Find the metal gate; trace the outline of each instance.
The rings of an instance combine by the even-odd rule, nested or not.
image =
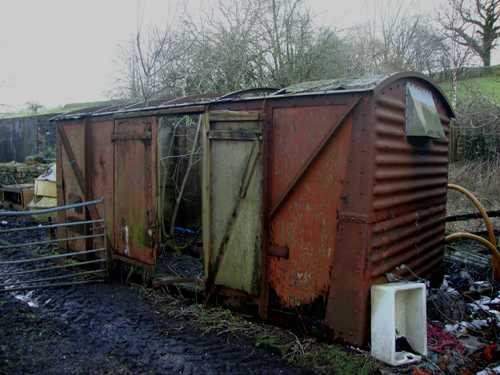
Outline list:
[[[108,275],[109,255],[107,249],[106,227],[104,218],[98,218],[91,220],[84,220],[60,222],[55,222],[51,219],[58,213],[64,212],[69,213],[98,208],[103,209],[103,199],[35,211],[18,211],[0,212],[0,292],[73,285],[100,282],[104,281]],[[86,250],[70,251],[75,241],[84,241]],[[66,217],[71,215],[58,215],[58,217]]]

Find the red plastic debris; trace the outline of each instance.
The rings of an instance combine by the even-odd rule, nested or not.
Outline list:
[[[484,352],[484,357],[487,362],[490,363],[495,359],[495,352],[497,348],[496,342],[485,347]]]
[[[443,353],[449,351],[457,352],[460,354],[464,353],[465,349],[462,343],[452,334],[439,327],[435,326],[429,324],[427,330],[428,346],[431,351],[438,353]]]
[[[413,370],[413,371],[412,375],[432,375],[432,373],[425,369],[417,368],[415,367]]]

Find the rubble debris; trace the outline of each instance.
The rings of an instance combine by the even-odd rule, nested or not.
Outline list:
[[[466,305],[458,291],[443,284],[444,288],[442,287],[436,290],[430,290],[428,297],[428,308],[427,310],[428,318],[432,320],[442,320],[448,322],[453,322],[462,320],[464,318],[465,314]]]
[[[450,272],[450,277],[457,277],[461,271],[465,271],[471,276],[477,278],[483,277],[489,273],[491,268],[490,254],[489,250],[480,244],[465,240],[462,246],[459,247],[455,246],[447,246],[444,258],[444,266],[454,272]]]
[[[2,207],[13,210],[25,210],[27,207],[33,196],[33,184],[27,183],[29,184],[24,184],[4,185],[0,187],[0,203]]]
[[[443,353],[449,350],[457,351],[461,354],[465,353],[465,348],[462,342],[459,341],[456,336],[450,333],[445,329],[429,324],[427,328],[428,344],[429,349],[434,352],[439,353]]]
[[[493,375],[500,374],[500,365],[498,365],[492,368],[488,368],[484,370],[477,373],[476,375]]]
[[[31,209],[39,209],[52,208],[57,206],[57,195],[56,172],[56,163],[54,163],[41,175],[35,179],[34,184],[34,195],[32,201],[27,205]]]
[[[500,359],[500,339],[498,332],[500,325],[500,283],[491,280],[491,265],[487,255],[476,251],[478,246],[465,241],[459,244],[455,244],[455,256],[450,256],[451,252],[447,253],[444,265],[445,276],[442,284],[439,288],[429,289],[428,298],[428,326],[427,330],[428,338],[428,356],[426,361],[397,373],[404,374],[468,374],[491,375],[500,369],[498,363]],[[475,251],[479,259],[484,256],[485,262],[471,262],[468,255]]]
[[[31,164],[16,162],[8,162],[6,163],[0,163],[0,185],[8,185],[17,184],[32,183],[39,176],[46,171],[49,165],[45,163],[29,163]]]

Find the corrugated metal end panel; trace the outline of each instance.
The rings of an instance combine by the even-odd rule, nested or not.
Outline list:
[[[381,282],[388,273],[428,276],[438,268],[443,257],[444,243],[447,183],[448,179],[448,145],[449,121],[440,98],[433,96],[445,131],[446,139],[429,141],[425,146],[412,146],[405,135],[405,81],[400,81],[388,87],[376,98],[374,113],[375,117],[375,163],[373,195],[373,214],[375,221],[372,227],[372,238],[369,258],[371,283]],[[404,264],[408,269],[397,268]]]

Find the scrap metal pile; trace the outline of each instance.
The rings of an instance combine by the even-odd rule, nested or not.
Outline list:
[[[427,333],[428,355],[420,364],[397,368],[391,368],[390,373],[419,375],[450,374],[470,374],[487,375],[500,373],[500,338],[498,334],[500,327],[500,283],[493,280],[489,256],[489,250],[472,241],[464,241],[448,247],[444,265],[445,276],[442,285],[438,288],[429,288],[427,298]],[[458,252],[462,257],[457,257]]]

